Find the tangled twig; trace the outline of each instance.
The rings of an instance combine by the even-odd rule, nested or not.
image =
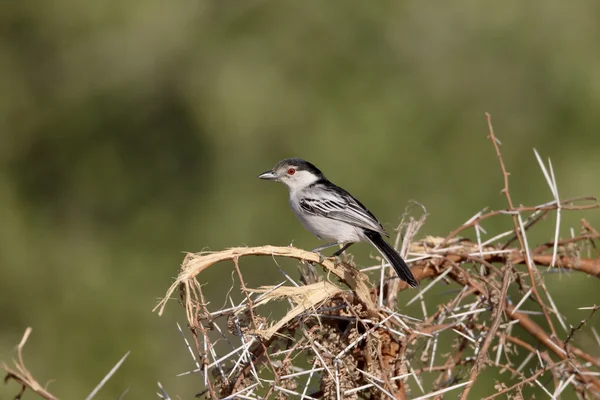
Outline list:
[[[595,243],[600,239],[600,235],[586,220],[582,220],[583,233],[562,240],[558,235],[561,211],[597,209],[600,205],[593,196],[559,200],[551,164],[549,172],[535,153],[555,200],[536,206],[515,206],[509,190],[509,177],[488,115],[489,132],[502,173],[508,209],[481,211],[444,238],[431,237],[415,240],[415,235],[424,222],[424,216],[402,224],[396,243],[403,234],[402,254],[407,260],[416,279],[421,282],[427,281],[407,304],[420,304],[424,316],[417,318],[396,312],[399,294],[409,289],[408,285],[394,277],[385,264],[358,269],[352,261],[320,260],[318,255],[291,247],[236,248],[213,253],[187,254],[177,279],[157,307],[161,314],[173,291],[180,287],[191,330],[208,323],[216,328],[225,317],[230,331],[241,343],[219,358],[206,333],[204,343],[195,350],[208,361],[203,370],[205,382],[211,368],[221,371],[213,377],[215,392],[204,392],[209,398],[237,396],[251,399],[276,395],[280,397],[298,396],[302,398],[442,398],[446,392],[463,388],[462,398],[467,399],[483,369],[492,368],[509,372],[519,380],[511,385],[499,384],[490,398],[514,392],[521,393],[531,383],[557,398],[569,385],[584,398],[600,394],[600,360],[571,343],[575,332],[581,331],[592,315],[567,332],[566,323],[544,282],[544,272],[555,270],[583,273],[596,278],[600,277],[600,261]],[[252,289],[246,287],[238,260],[248,256],[285,257],[321,266],[326,273],[325,280],[318,280],[315,268],[302,268],[301,285],[286,274],[284,282],[275,286]],[[198,302],[198,275],[211,266],[224,261],[233,261],[244,298],[238,305],[227,295],[231,307],[210,311],[203,300]],[[553,238],[536,246],[529,246],[527,233],[552,212],[558,213]],[[451,282],[458,285],[458,293],[431,313],[427,304],[437,287]],[[491,218],[511,217],[513,229],[486,239],[481,225]],[[272,319],[262,316],[258,308],[274,300],[286,300],[293,306],[284,317]],[[539,343],[536,348],[511,332],[516,324]],[[514,304],[510,299],[513,280],[522,298]],[[560,322],[568,335],[561,341],[552,317]],[[473,242],[457,235],[474,228],[477,240]],[[540,382],[539,378],[546,373],[551,373],[554,389]],[[455,336],[450,348],[439,340],[441,334]],[[524,366],[533,359],[540,363],[528,376]],[[544,318],[544,327],[530,318],[529,313],[540,313]],[[582,257],[584,248],[594,249],[596,258]],[[377,282],[371,282],[366,274],[376,270]],[[219,336],[231,342],[232,338],[219,328]],[[423,378],[431,374],[437,378],[429,385]],[[521,361],[514,355],[519,351],[529,355]],[[527,304],[534,304],[539,310],[525,310]],[[284,286],[291,281],[296,286]]]
[[[535,154],[554,200],[535,206],[516,206],[509,190],[509,175],[488,115],[489,133],[503,178],[503,191],[509,208],[496,210],[485,208],[444,237],[416,237],[425,222],[426,212],[418,219],[407,215],[400,225],[395,243],[421,285],[418,291],[409,290],[408,284],[396,278],[389,265],[379,259],[374,265],[359,268],[349,256],[343,260],[320,258],[317,254],[292,247],[265,246],[186,254],[177,277],[155,309],[160,315],[178,289],[192,340],[181,330],[196,367],[182,374],[199,375],[199,397],[256,399],[261,398],[345,399],[380,398],[409,399],[443,398],[449,392],[461,390],[462,400],[479,391],[481,371],[492,369],[498,372],[496,386],[484,388],[488,400],[504,395],[522,398],[531,384],[556,399],[568,388],[584,399],[600,397],[600,359],[577,341],[591,330],[588,323],[600,307],[586,305],[579,310],[590,310],[588,316],[572,327],[568,321],[574,317],[560,311],[544,279],[552,273],[600,278],[599,232],[586,219],[581,220],[581,232],[560,238],[561,212],[598,209],[599,205],[595,197],[560,198],[550,161],[547,168],[536,151]],[[264,287],[249,288],[244,277],[244,258],[251,256],[293,259],[303,265],[298,283],[278,265],[276,269],[284,275],[279,283],[266,276]],[[201,278],[207,269],[224,261],[233,264],[233,284],[220,307],[211,307],[215,302],[206,298]],[[1,365],[12,379],[47,399],[55,399],[29,373],[22,362],[21,351],[29,331],[18,348],[17,370]],[[543,219],[556,214],[556,227],[543,243],[530,244],[528,234]],[[510,218],[511,230],[488,235],[483,226],[493,219]],[[277,317],[267,305],[279,302],[288,306],[285,315]],[[473,230],[473,239],[457,236]],[[318,266],[325,272],[319,277]]]

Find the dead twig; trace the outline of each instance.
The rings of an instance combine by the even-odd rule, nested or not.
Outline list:
[[[32,331],[32,327],[27,327],[21,340],[17,347],[17,360],[13,360],[15,366],[15,370],[4,363],[1,363],[0,366],[7,374],[4,379],[5,383],[12,379],[22,385],[20,392],[15,397],[15,399],[20,399],[27,388],[46,400],[56,400],[58,399],[45,388],[41,386],[25,366],[23,358],[23,349]]]
[[[486,113],[490,137],[496,152],[502,172],[504,180],[504,187],[502,191],[506,196],[509,207],[509,211],[513,212],[512,217],[515,235],[516,235],[523,253],[528,254],[529,250],[526,245],[524,236],[525,230],[521,230],[522,222],[521,224],[519,214],[514,214],[515,210],[513,204],[509,189],[509,174],[506,170],[499,146],[499,141],[496,139],[491,121],[491,115]],[[537,289],[536,278],[537,271],[528,256],[525,259],[529,275],[532,292],[542,311],[554,338],[557,337],[556,331],[548,312],[547,307],[540,296]]]
[[[552,368],[556,367],[564,363],[566,361],[562,361],[557,363],[552,366],[541,369],[536,372],[531,376],[511,386],[483,399],[484,400],[491,400],[497,397],[507,393],[511,392],[520,388],[527,384],[531,383],[546,372],[547,372]]]
[[[502,283],[502,287],[496,298],[497,305],[494,309],[494,314],[492,318],[492,324],[486,335],[486,337],[479,351],[479,353],[471,371],[469,379],[471,384],[467,385],[461,396],[461,400],[466,400],[471,388],[488,357],[487,352],[494,338],[500,324],[503,315],[506,296],[510,282],[512,281],[512,276],[513,272],[509,263],[504,269],[504,275]]]
[[[400,295],[409,285],[390,275],[391,270],[381,263],[358,270],[348,262],[336,262],[296,248],[267,246],[188,254],[175,281],[155,309],[162,313],[169,298],[179,288],[198,353],[203,355],[202,365],[195,360],[196,369],[185,373],[200,372],[204,379],[204,396],[211,398],[290,398],[357,399],[379,398],[412,399],[441,398],[451,391],[462,388],[461,398],[466,400],[484,369],[495,368],[511,377],[498,382],[488,399],[510,394],[523,397],[532,385],[552,398],[557,398],[569,387],[583,399],[600,395],[600,359],[573,344],[574,335],[589,328],[587,323],[598,307],[589,307],[590,315],[575,327],[567,328],[567,321],[573,316],[559,310],[545,279],[557,271],[600,277],[600,259],[596,245],[600,235],[585,219],[580,234],[571,228],[569,238],[560,238],[561,212],[597,209],[599,205],[595,197],[582,197],[560,200],[552,164],[542,162],[539,154],[534,152],[552,194],[552,201],[535,206],[517,205],[510,193],[509,176],[488,114],[488,129],[503,178],[503,191],[508,207],[502,210],[489,210],[485,207],[445,237],[414,238],[426,219],[404,216],[395,245],[397,249],[404,231],[401,253],[410,265],[412,273],[423,284],[406,299]],[[249,255],[290,258],[322,266],[325,274],[318,277],[316,268],[302,275],[299,284],[275,262],[284,282],[255,289],[247,288],[239,262]],[[223,261],[233,261],[243,299],[235,303],[228,292],[225,307],[209,310],[197,277],[209,267]],[[531,245],[528,237],[531,231],[540,227],[538,221],[556,215],[556,224],[544,242]],[[512,229],[499,233],[488,233],[483,226],[489,219],[510,219]],[[284,316],[276,319],[262,312],[266,304],[284,300],[289,306]],[[212,328],[229,346],[226,351],[218,349],[208,332]],[[558,320],[566,338],[560,340],[550,315]],[[473,229],[473,240],[457,236],[469,228]],[[538,324],[530,314],[543,315],[544,321]],[[374,285],[365,273],[371,271]],[[223,334],[226,329],[234,338]],[[405,302],[399,309],[398,300]]]

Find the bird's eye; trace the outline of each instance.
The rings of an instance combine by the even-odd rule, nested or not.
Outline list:
[[[289,168],[287,171],[288,175],[294,175],[296,171],[294,168]]]

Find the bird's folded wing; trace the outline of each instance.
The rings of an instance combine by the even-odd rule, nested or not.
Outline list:
[[[387,236],[387,234],[380,224],[371,213],[357,202],[351,201],[347,201],[341,197],[333,196],[329,196],[319,199],[307,197],[300,199],[300,205],[303,210],[311,214],[325,217],[345,222],[358,227],[375,231]]]

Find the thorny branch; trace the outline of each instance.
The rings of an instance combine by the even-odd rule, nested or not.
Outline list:
[[[198,289],[197,276],[207,268],[222,261],[233,261],[245,299],[238,305],[216,311],[190,312],[196,305],[189,295],[183,297],[190,328],[208,320],[215,327],[219,318],[237,319],[248,314],[253,330],[245,329],[241,335],[246,338],[237,350],[232,346],[231,357],[221,357],[223,372],[235,380],[233,385],[215,375],[216,396],[242,395],[250,399],[271,395],[329,399],[394,398],[429,397],[441,399],[447,392],[463,388],[462,399],[466,399],[482,371],[488,367],[509,372],[518,382],[499,386],[492,398],[513,392],[521,393],[531,382],[550,394],[549,389],[537,379],[547,372],[551,374],[554,387],[552,396],[557,397],[570,385],[583,399],[600,395],[600,359],[570,343],[575,333],[582,330],[597,308],[593,306],[591,315],[570,331],[561,342],[551,320],[550,311],[565,326],[562,317],[544,283],[544,273],[554,270],[576,272],[600,278],[600,264],[596,244],[600,235],[584,218],[582,234],[561,240],[557,234],[544,243],[530,247],[526,234],[551,212],[598,209],[599,205],[594,197],[581,197],[558,201],[557,190],[553,188],[555,201],[536,206],[515,206],[509,191],[509,177],[488,115],[489,131],[502,172],[508,209],[481,212],[443,238],[431,237],[413,240],[425,219],[410,219],[397,236],[404,235],[403,252],[416,279],[424,283],[407,304],[420,303],[423,317],[417,318],[396,312],[399,295],[409,287],[376,265],[358,271],[352,261],[320,260],[317,255],[290,247],[236,248],[214,253],[187,254],[178,278],[157,308],[162,312],[169,297],[178,286],[186,292]],[[252,255],[292,258],[322,266],[327,274],[324,281],[287,288],[280,285],[258,289],[247,289],[237,260]],[[286,316],[262,329],[256,325],[257,308],[275,299],[287,299],[293,307]],[[427,304],[431,289],[452,282],[458,284],[458,293],[432,313]],[[486,239],[481,234],[483,221],[511,217],[514,229]],[[533,301],[539,305],[548,329],[533,321],[525,307]],[[511,332],[516,324],[538,343],[536,347]],[[455,336],[452,348],[440,348],[440,334]],[[513,280],[517,283],[520,299],[515,305],[508,294]],[[477,242],[456,236],[470,228],[476,229]],[[434,384],[426,389],[423,376],[437,374]],[[374,271],[379,284],[371,284],[364,272]],[[586,248],[595,250],[595,259],[581,256]],[[250,337],[261,342],[251,347],[243,347]],[[324,284],[328,292],[313,292]],[[534,362],[540,366],[526,368],[526,364]],[[543,302],[540,289],[550,304]]]
[[[474,382],[478,374],[483,368],[488,356],[487,352],[493,340],[498,329],[504,312],[505,304],[504,298],[505,300],[507,294],[509,285],[512,280],[512,274],[513,272],[510,264],[507,264],[503,273],[502,287],[499,293],[495,293],[495,299],[496,307],[494,308],[491,327],[487,332],[484,342],[480,349],[472,369],[469,381]],[[472,386],[473,385],[467,385],[461,397],[462,400],[466,400]]]
[[[548,371],[549,367],[545,367],[537,371],[533,375],[528,378],[524,379],[512,386],[502,390],[494,394],[483,399],[484,400],[491,400],[495,398],[504,394],[509,393],[515,390],[519,389],[525,385],[530,383],[534,381],[543,374]],[[563,362],[560,362],[553,365],[553,367],[559,366]]]
[[[516,206],[509,190],[509,176],[488,114],[489,134],[502,172],[507,209],[498,210],[483,209],[444,238],[428,236],[414,239],[426,220],[409,217],[398,233],[396,249],[404,237],[401,252],[421,286],[419,291],[411,290],[380,263],[359,270],[350,256],[343,263],[333,259],[321,260],[318,255],[297,248],[268,246],[186,254],[177,278],[155,310],[161,315],[172,295],[179,289],[180,301],[185,310],[191,341],[186,341],[196,368],[183,373],[198,375],[199,397],[214,399],[225,398],[384,399],[435,398],[454,397],[460,388],[463,400],[475,393],[482,370],[498,370],[496,390],[488,388],[488,400],[504,395],[520,398],[533,385],[556,399],[568,388],[583,399],[600,397],[600,362],[597,349],[581,348],[577,338],[593,330],[587,325],[599,306],[585,307],[591,314],[574,327],[567,328],[570,315],[558,309],[544,281],[552,271],[600,279],[599,233],[586,219],[581,219],[582,231],[567,238],[559,238],[560,212],[597,209],[600,205],[594,196],[560,200],[552,173],[544,171],[555,200],[535,206]],[[285,276],[279,284],[265,278],[267,286],[254,289],[245,286],[243,259],[249,256],[293,259],[323,267],[323,278],[298,283],[280,267],[276,268]],[[215,283],[201,284],[204,270],[222,262],[231,262],[237,279],[225,296],[225,304],[205,299],[204,288]],[[56,398],[35,382],[22,363],[20,345],[16,371],[1,364],[11,378],[46,399]],[[529,243],[528,233],[545,217],[557,214],[556,228],[543,243]],[[512,230],[489,235],[482,227],[489,219],[511,218]],[[289,309],[283,317],[276,318],[264,305],[282,300]],[[562,339],[554,328],[552,317],[560,322]],[[472,231],[473,240],[457,236]],[[530,314],[543,315],[542,323]],[[540,309],[530,310],[532,304]]]
[[[268,393],[302,394],[316,398],[335,398],[339,392],[345,398],[361,398],[365,395],[384,396],[382,389],[399,398],[414,397],[414,388],[409,381],[421,385],[418,374],[441,372],[433,389],[440,392],[435,397],[441,397],[446,390],[454,390],[463,386],[458,378],[464,368],[472,364],[466,394],[485,366],[494,366],[511,371],[522,379],[511,388],[521,390],[526,382],[537,381],[538,376],[526,378],[512,363],[498,363],[498,357],[515,351],[512,346],[517,346],[545,360],[541,367],[551,371],[555,380],[555,390],[563,389],[556,382],[565,382],[561,377],[575,375],[571,382],[578,391],[590,390],[592,394],[600,390],[598,380],[580,360],[600,369],[600,361],[575,346],[568,345],[572,356],[568,365],[556,362],[527,343],[509,333],[514,324],[501,322],[503,314],[516,322],[549,351],[561,360],[567,360],[565,347],[506,299],[511,277],[518,272],[516,266],[527,262],[520,249],[505,249],[502,244],[481,246],[467,240],[450,241],[446,247],[439,246],[444,239],[429,237],[410,245],[409,255],[418,259],[412,262],[414,275],[420,281],[445,275],[466,288],[424,321],[402,315],[387,308],[377,307],[376,318],[364,311],[377,303],[379,288],[373,287],[367,296],[340,289],[331,293],[327,299],[312,303],[307,299],[289,299],[297,304],[304,303],[305,311],[299,318],[291,319],[278,330],[278,337],[265,338],[264,345],[251,350],[252,356],[237,373],[236,384],[232,386],[218,384],[220,397],[248,389],[243,395],[252,399],[258,384],[268,384]],[[301,259],[306,252],[291,248],[263,248],[233,249],[222,252],[187,256],[180,276],[195,276],[184,269],[202,270],[224,259],[235,261],[248,255],[273,254]],[[415,369],[412,365],[419,362],[416,355],[421,351],[417,345],[425,339],[433,361],[437,334],[449,331],[457,332],[458,343],[444,364]],[[257,304],[264,304],[265,298],[248,298],[238,306],[212,312],[194,313],[190,325],[209,320],[248,313],[254,320]],[[561,267],[598,277],[598,260],[560,253]],[[271,365],[276,366],[281,381],[280,385],[269,384],[269,378],[259,376],[263,365],[258,362],[267,353],[272,357]],[[550,265],[552,256],[543,253],[552,246],[539,246],[530,254],[538,266]],[[288,373],[295,360],[304,359],[307,353],[313,355],[312,369]],[[464,267],[482,263],[489,266],[489,275],[474,274]],[[591,232],[568,244],[578,246],[600,238]],[[499,338],[496,360],[485,362],[495,338]],[[361,326],[368,332],[368,340],[360,340],[360,335],[349,330]],[[492,310],[489,327],[478,323],[488,310]],[[341,281],[355,288],[362,278]],[[319,390],[307,391],[309,383],[319,381]],[[244,286],[242,290],[248,297],[256,291]],[[350,353],[357,364],[347,364],[346,357]],[[474,360],[466,356],[471,348],[476,351]],[[463,304],[467,299],[475,295],[475,303]],[[259,377],[252,377],[251,370],[258,371]],[[237,371],[224,366],[227,374]],[[492,264],[503,264],[502,272]],[[374,330],[378,321],[388,320]],[[285,354],[285,359],[278,361],[278,354]],[[340,267],[347,269],[353,266],[342,263]],[[197,284],[189,283],[186,287],[194,288]],[[407,289],[400,283],[398,291]],[[484,339],[479,347],[477,337]],[[299,379],[291,386],[293,376]],[[308,257],[310,261],[318,262],[317,258]],[[310,376],[304,387],[301,382]],[[337,359],[336,352],[345,355]],[[212,257],[207,264],[205,257]]]
[[[239,267],[238,259],[236,256],[233,260],[240,282],[241,289],[245,296],[247,300],[248,304],[248,309],[250,316],[251,320],[255,330],[258,331],[259,327],[256,320],[253,309],[254,307],[253,303],[249,294]],[[272,371],[275,378],[276,384],[279,380],[279,377],[277,371],[272,362],[270,358],[266,347],[264,343],[260,342],[263,349],[263,353],[267,359]]]
[[[593,317],[596,312],[600,307],[595,305],[591,307],[591,311],[589,315],[576,326],[578,327],[571,327],[571,328],[567,337],[564,341],[564,348],[568,355],[569,352],[569,348],[568,344],[572,339],[577,331],[580,331],[589,320]]]
[[[490,138],[494,146],[500,165],[504,179],[504,187],[503,192],[507,199],[509,207],[509,211],[513,212],[515,211],[509,189],[509,174],[506,170],[499,146],[499,141],[496,139],[491,121],[491,115],[486,113],[490,136]],[[536,284],[537,272],[529,257],[525,257],[526,265],[528,270],[532,292],[542,311],[552,333],[552,336],[556,338],[557,336],[554,326],[548,312],[547,307],[540,296]],[[512,218],[514,226],[514,231],[520,244],[521,249],[523,253],[528,254],[529,250],[526,245],[521,231],[520,214],[516,214],[512,213]]]

